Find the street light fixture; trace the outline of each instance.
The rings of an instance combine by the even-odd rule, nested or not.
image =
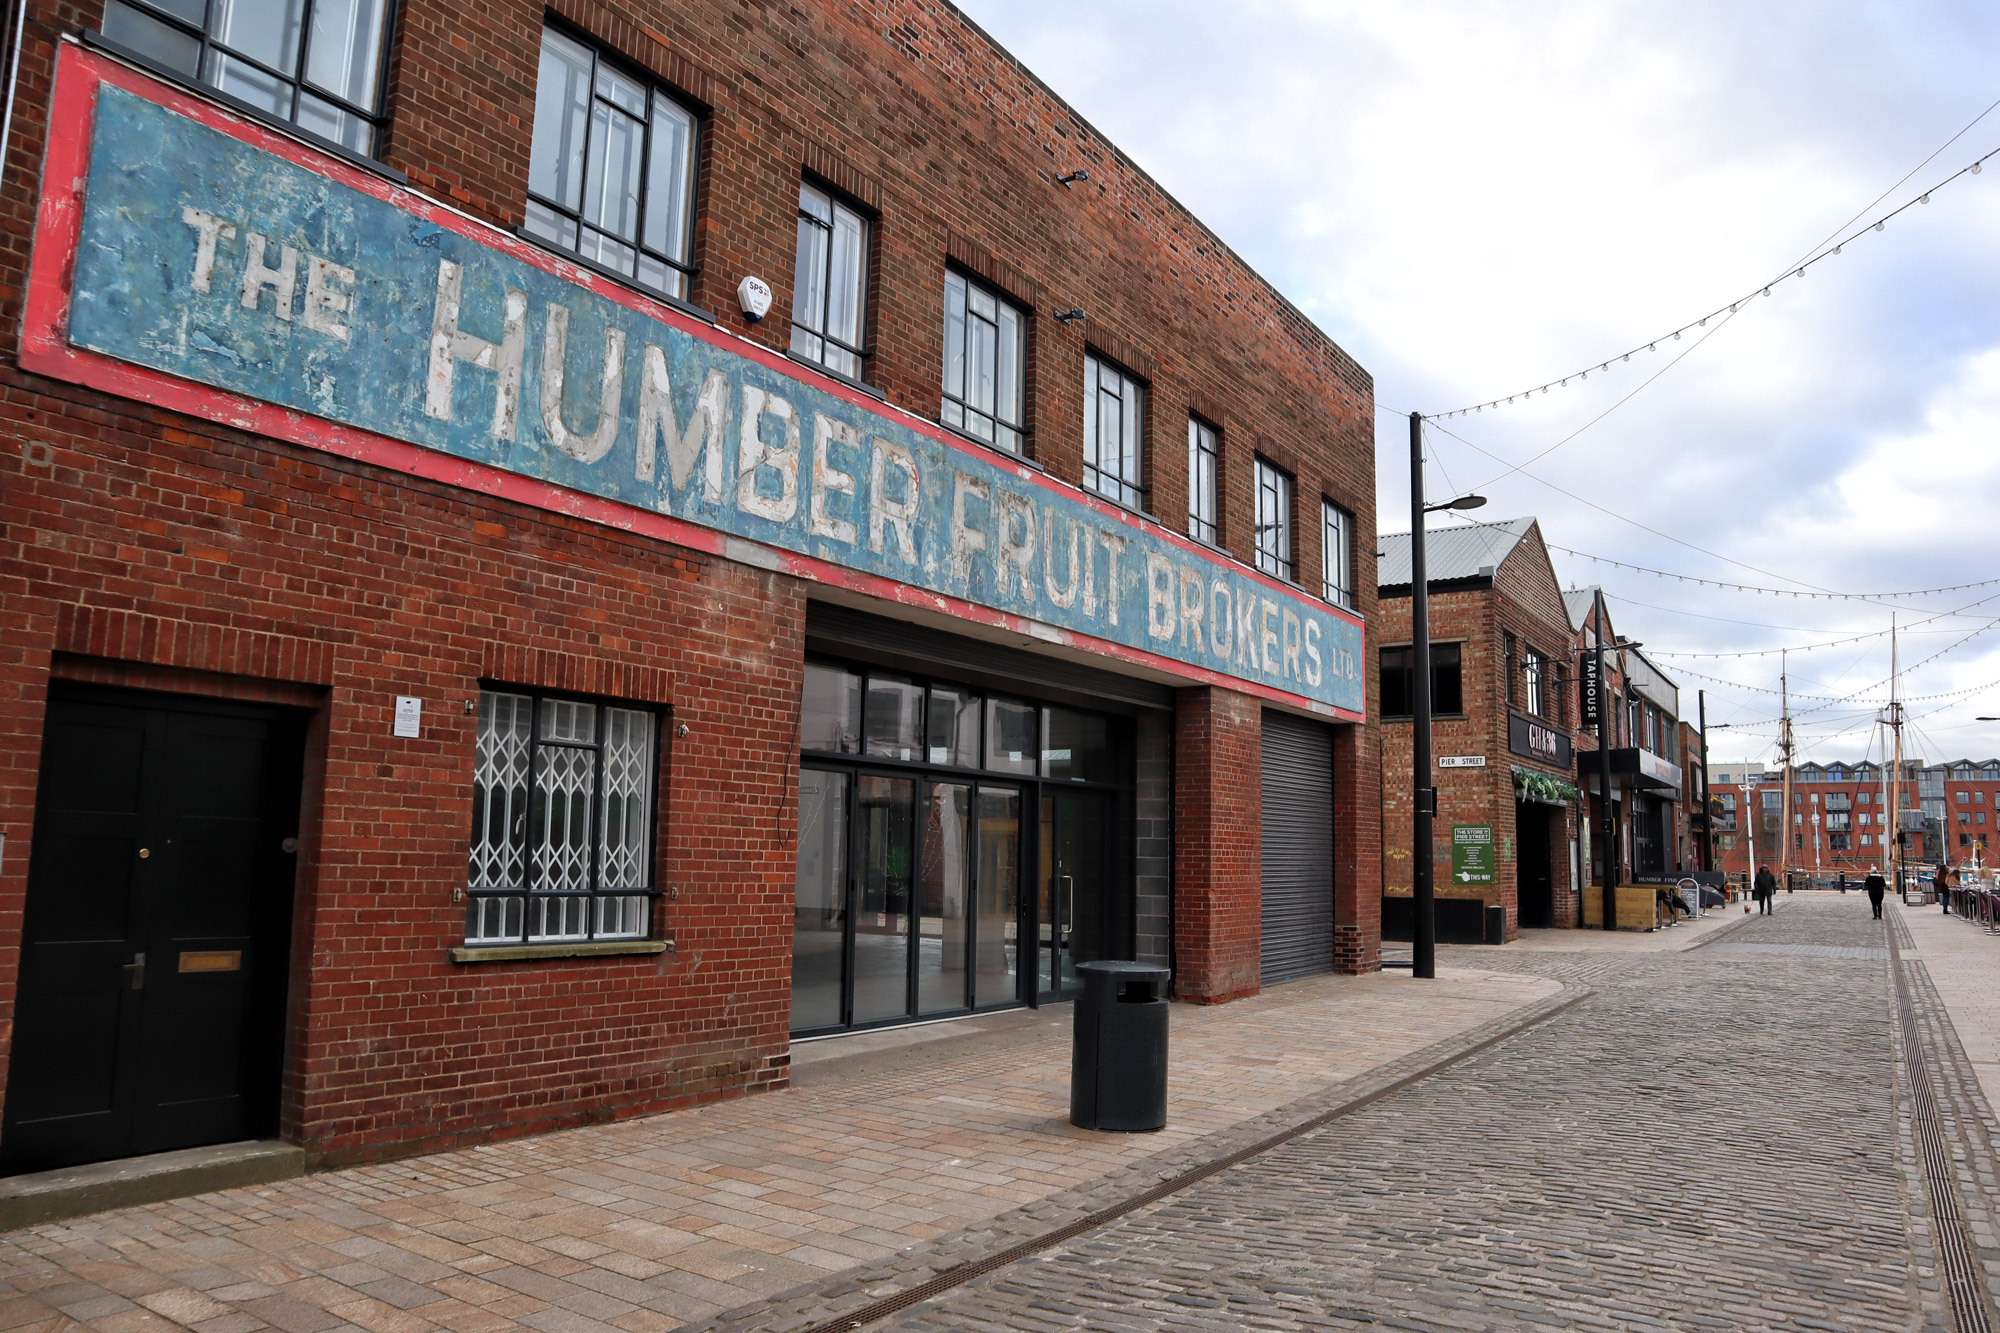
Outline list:
[[[1413,817],[1412,974],[1419,979],[1435,977],[1435,916],[1433,870],[1433,824],[1436,812],[1436,792],[1431,772],[1431,696],[1425,515],[1435,511],[1476,509],[1487,503],[1484,496],[1464,495],[1436,505],[1424,504],[1422,414],[1410,413],[1412,605]]]

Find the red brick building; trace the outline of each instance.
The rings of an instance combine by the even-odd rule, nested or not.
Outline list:
[[[1519,520],[1446,527],[1428,533],[1427,568],[1432,646],[1434,782],[1439,790],[1434,852],[1438,940],[1476,943],[1484,937],[1486,909],[1503,908],[1507,939],[1524,926],[1572,925],[1579,921],[1572,626],[1536,519]],[[1392,938],[1410,938],[1411,735],[1410,650],[1411,539],[1408,533],[1381,537],[1379,670],[1382,682],[1384,793],[1384,929]]]
[[[29,0],[5,171],[0,362],[0,1056],[7,1064],[0,1172],[274,1136],[330,1163],[631,1115],[785,1084],[791,1038],[1062,998],[1091,957],[1167,962],[1183,999],[1225,1001],[1291,975],[1377,967],[1381,894],[1374,686],[1373,398],[1370,376],[1050,90],[947,4],[763,7],[582,0],[475,6],[360,0],[285,28],[257,7],[139,0]]]

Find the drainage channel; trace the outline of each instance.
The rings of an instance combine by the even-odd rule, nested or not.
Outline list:
[[[1933,1223],[1957,1333],[1989,1333],[1986,1303],[1958,1204],[1953,1182],[1950,1154],[1944,1143],[1935,1093],[1907,985],[1899,940],[1900,923],[1891,921],[1887,932],[1912,1103],[1912,1114],[1922,1158]]]
[[[1281,1146],[1406,1089],[1413,1084],[1460,1063],[1526,1031],[1557,1018],[1590,996],[1586,990],[1523,1024],[1504,1030],[1453,1056],[1240,1149],[1172,1177],[1139,1194],[1054,1229],[946,1271],[909,1288],[889,1294],[865,1306],[801,1328],[796,1333],[848,1333],[1110,1223],[1164,1199],[1233,1166]]]

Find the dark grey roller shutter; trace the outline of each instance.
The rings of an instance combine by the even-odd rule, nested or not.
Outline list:
[[[1264,985],[1331,971],[1333,945],[1333,774],[1332,731],[1329,726],[1275,711],[1264,712],[1262,731],[1262,925],[1261,978]]]

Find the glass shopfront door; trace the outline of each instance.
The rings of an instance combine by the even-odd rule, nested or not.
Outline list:
[[[1076,962],[1125,955],[1129,941],[1108,927],[1131,888],[1113,870],[1130,862],[1117,848],[1130,837],[1130,750],[1123,719],[982,694],[961,686],[809,662],[805,687],[794,922],[792,1031],[815,1033],[917,1020],[1024,1002],[1074,989]]]

